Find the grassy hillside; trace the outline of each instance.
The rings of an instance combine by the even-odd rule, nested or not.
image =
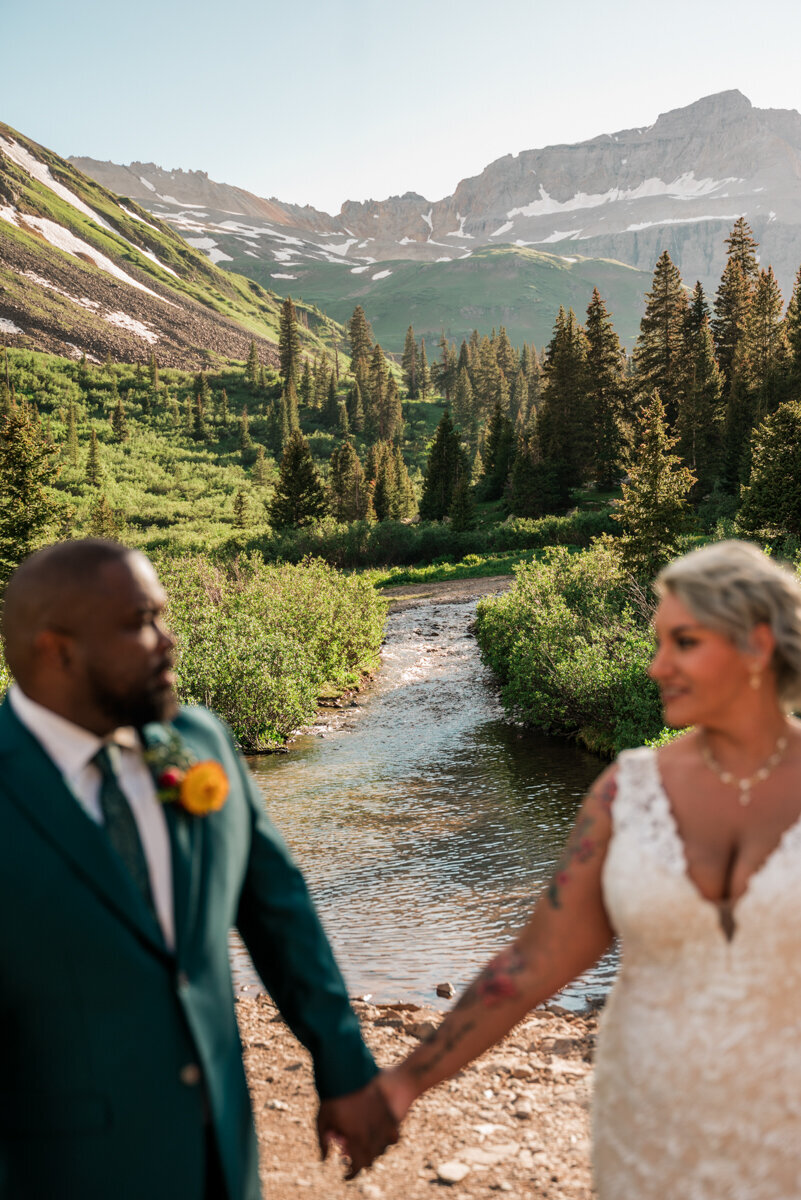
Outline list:
[[[191,366],[245,356],[250,337],[263,341],[268,359],[277,340],[281,299],[251,279],[220,269],[157,218],[130,199],[123,201],[56,155],[0,123],[0,311],[10,343],[55,351],[74,348],[94,355],[146,360],[152,348],[163,363]],[[330,344],[334,324],[313,306],[298,305],[304,347],[313,351]]]
[[[398,261],[377,263],[362,271],[327,263],[291,266],[292,279],[274,279],[275,266],[241,254],[232,244],[227,251],[235,256],[230,269],[248,275],[277,290],[321,307],[339,322],[346,322],[357,303],[363,305],[378,340],[387,349],[400,353],[409,324],[430,343],[438,341],[443,330],[451,341],[469,337],[474,328],[483,333],[504,324],[513,343],[532,342],[539,346],[548,343],[559,306],[571,307],[582,317],[596,285],[615,316],[615,327],[624,345],[634,344],[643,310],[643,297],[652,280],[648,274],[614,261],[555,255],[528,248],[501,246],[477,250],[468,258],[445,263]]]

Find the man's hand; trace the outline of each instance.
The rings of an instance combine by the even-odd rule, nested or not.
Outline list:
[[[398,1126],[377,1083],[374,1078],[368,1085],[358,1091],[321,1102],[317,1119],[318,1137],[322,1158],[326,1158],[331,1143],[338,1144],[349,1158],[350,1164],[346,1179],[351,1180],[363,1169],[368,1167],[388,1146],[397,1142],[399,1134]]]

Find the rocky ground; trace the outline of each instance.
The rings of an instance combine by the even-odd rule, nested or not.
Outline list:
[[[433,598],[438,603],[466,603],[474,599],[508,590],[514,581],[514,575],[502,575],[390,586],[381,589],[381,594],[391,599],[390,612],[397,612],[429,603]]]
[[[452,1081],[433,1090],[416,1105],[405,1122],[402,1141],[356,1181],[345,1184],[341,1160],[320,1163],[314,1131],[316,1104],[309,1057],[287,1029],[268,996],[238,1000],[237,1009],[260,1146],[263,1197],[273,1200],[332,1200],[347,1196],[381,1200],[411,1200],[447,1193],[462,1197],[487,1197],[501,1194],[535,1200],[588,1200],[592,1195],[589,1161],[589,1107],[592,1085],[592,1060],[597,1024],[596,1016],[577,1016],[555,1005],[533,1011],[505,1040]],[[366,1038],[379,1064],[388,1064],[405,1055],[443,1014],[410,1004],[383,1005],[355,1002]]]

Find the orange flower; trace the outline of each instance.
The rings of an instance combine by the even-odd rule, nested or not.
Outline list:
[[[214,760],[197,762],[187,769],[180,785],[179,803],[189,812],[195,815],[202,815],[219,810],[225,802],[229,789],[229,782],[222,766]]]

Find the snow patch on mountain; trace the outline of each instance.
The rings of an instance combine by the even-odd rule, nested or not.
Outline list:
[[[23,168],[27,173],[77,210],[108,231],[115,232],[112,227],[80,198],[53,177],[48,167],[28,151],[25,147],[14,141],[0,136],[0,149],[15,163]]]
[[[104,314],[103,319],[107,322],[134,334],[151,344],[156,344],[159,340],[159,336],[142,322],[121,311]]]
[[[74,257],[88,259],[101,270],[112,275],[128,285],[146,293],[166,304],[176,307],[173,303],[130,276],[103,254],[62,226],[48,219],[20,213],[6,207],[0,210],[0,217],[23,230],[35,229],[48,243]]]
[[[24,332],[22,329],[9,319],[4,318],[0,318],[0,332],[11,334],[21,334]]]
[[[375,274],[371,277],[373,281],[385,278],[389,276],[393,273],[392,271],[387,269],[387,270],[380,271]]]
[[[696,179],[693,171],[688,171],[669,183],[657,177],[647,178],[635,187],[627,189],[613,188],[604,193],[589,193],[579,192],[565,201],[556,200],[540,185],[539,198],[527,205],[511,209],[507,213],[508,219],[517,216],[533,217],[594,208],[611,203],[658,197],[667,197],[672,200],[697,198],[707,196],[730,184],[742,181],[737,177],[730,177],[720,180],[710,178]]]
[[[489,236],[493,238],[500,236],[513,228],[513,221],[507,221],[492,233]]]
[[[118,206],[127,215],[137,221],[145,225],[149,228],[157,232],[159,232],[157,227],[148,222],[136,213],[121,204]]]
[[[733,222],[743,215],[741,212],[736,214],[709,214],[697,216],[676,218],[664,218],[653,221],[642,222],[629,225],[624,232],[638,232],[647,228],[669,225],[694,223],[698,222],[717,221]]]

